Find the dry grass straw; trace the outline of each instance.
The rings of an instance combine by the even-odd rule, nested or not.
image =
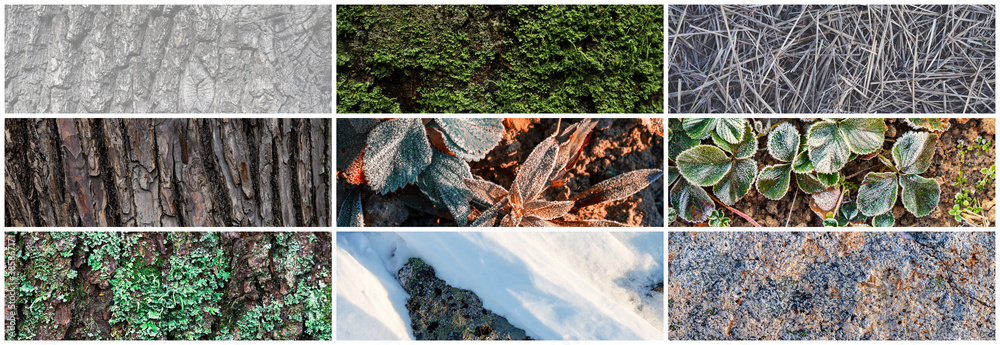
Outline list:
[[[694,6],[669,6],[669,42],[668,103],[671,112],[690,113],[993,113],[995,108],[995,6],[960,5],[942,6],[904,5],[865,6],[861,5],[815,6],[698,5]]]

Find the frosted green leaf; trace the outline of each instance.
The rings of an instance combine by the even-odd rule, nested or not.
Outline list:
[[[797,173],[810,173],[814,171],[814,167],[808,156],[809,153],[804,143],[800,148],[799,153],[795,157],[792,163],[793,170]]]
[[[662,176],[662,170],[658,169],[641,169],[619,175],[601,182],[574,196],[572,200],[577,202],[576,207],[582,207],[626,198],[648,186],[648,185]]]
[[[836,123],[827,121],[815,123],[808,130],[807,142],[809,154],[809,158],[817,172],[822,173],[831,173],[839,171],[847,162],[851,152],[846,140],[838,129]]]
[[[756,173],[757,166],[755,161],[751,159],[745,159],[741,160],[736,160],[732,170],[717,184],[713,187],[713,192],[724,204],[731,205],[746,195],[753,183]]]
[[[725,151],[732,153],[736,159],[743,159],[752,157],[757,152],[757,142],[756,137],[752,135],[748,135],[743,138],[743,140],[735,144],[731,144],[716,134],[712,134],[712,138],[714,143]],[[751,133],[750,125],[746,122],[745,129],[748,133]]]
[[[872,223],[871,223],[873,227],[893,227],[895,220],[893,214],[890,212],[878,215],[872,218]]]
[[[936,147],[937,135],[924,132],[908,132],[898,139],[892,149],[891,154],[898,170],[903,174],[920,174],[926,171],[930,166]]]
[[[886,127],[883,119],[877,118],[851,118],[843,120],[838,123],[840,131],[850,147],[851,152],[858,154],[867,154],[875,151],[882,147],[885,136]]]
[[[780,164],[773,166],[768,166],[762,169],[757,177],[756,187],[758,191],[767,198],[771,200],[779,200],[787,193],[790,184],[792,168],[790,164]]]
[[[341,206],[337,221],[337,227],[363,227],[364,225],[362,206],[361,198],[357,191],[350,192]]]
[[[432,163],[418,176],[416,183],[419,188],[431,201],[436,207],[446,209],[455,219],[458,224],[463,226],[466,224],[469,212],[469,200],[472,193],[463,181],[473,178],[467,163],[463,160],[457,157],[449,155],[438,150],[434,150]]]
[[[873,216],[891,211],[892,208],[896,201],[897,189],[896,175],[892,172],[886,173],[868,173],[865,177],[861,185],[858,190],[857,202],[862,213],[867,216]]]
[[[909,118],[905,120],[909,125],[915,129],[925,129],[929,130],[933,132],[942,132],[946,130],[950,127],[949,118]]]
[[[444,131],[447,145],[455,155],[469,161],[475,161],[484,158],[487,153],[497,145],[504,132],[501,118],[438,118],[433,121]]]
[[[689,137],[699,140],[708,138],[715,129],[718,119],[708,118],[688,118],[683,120],[683,128]]]
[[[668,174],[667,172],[668,179],[667,184],[670,185],[679,177],[679,173],[676,167],[672,166],[668,167]]]
[[[917,175],[908,174],[900,176],[899,183],[902,188],[901,196],[904,207],[910,212],[918,217],[922,217],[931,213],[938,205],[940,194],[940,186],[936,180],[922,177]]]
[[[745,128],[749,128],[749,124],[745,119],[739,118],[689,118],[683,120],[683,125],[684,129],[691,138],[700,140],[709,137],[713,132],[729,143],[735,144],[743,140],[744,134],[749,132],[745,131]]]
[[[345,171],[348,167],[361,151],[367,143],[367,138],[369,133],[378,123],[378,119],[357,118],[359,119],[337,119],[337,128],[336,147],[338,151],[337,156],[337,169]]]
[[[838,183],[840,178],[840,172],[836,172],[831,174],[827,174],[817,173],[816,177],[824,186],[828,187],[834,185]]]
[[[667,225],[671,224],[675,219],[676,221],[677,214],[676,210],[672,207],[668,207],[667,218]]]
[[[733,164],[733,162],[722,149],[714,146],[704,145],[700,145],[683,152],[679,155],[676,160],[679,171],[684,178],[693,183],[700,186],[712,186],[719,182],[729,171]]]
[[[769,134],[767,143],[768,151],[772,157],[783,162],[791,162],[795,158],[800,142],[800,135],[794,125],[789,122],[784,122],[779,125]]]
[[[669,205],[677,209],[680,217],[688,222],[701,223],[706,221],[711,212],[715,210],[714,202],[703,188],[689,183],[684,179],[679,179],[669,193]]]
[[[668,142],[668,160],[675,160],[680,153],[686,150],[698,145],[700,141],[689,137],[686,132],[682,131],[671,133]]]
[[[520,166],[510,193],[518,193],[521,201],[524,202],[534,200],[537,195],[541,192],[548,183],[547,179],[551,175],[558,153],[558,146],[555,138],[549,137],[537,145],[524,163]]]
[[[378,124],[369,135],[364,157],[364,172],[369,185],[380,194],[386,194],[416,181],[417,176],[431,163],[433,152],[422,123],[420,119],[395,119]]]
[[[824,190],[829,187],[823,185],[816,177],[814,173],[806,174],[796,173],[796,181],[799,189],[808,194],[813,194],[818,193]]]

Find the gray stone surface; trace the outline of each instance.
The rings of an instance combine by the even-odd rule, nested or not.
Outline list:
[[[332,6],[147,6],[77,6],[6,6],[5,49],[5,103],[7,113],[323,113],[332,110]]]
[[[406,306],[409,311],[414,338],[418,340],[530,340],[525,331],[512,325],[503,317],[484,308],[479,298],[471,291],[452,287],[435,275],[433,268],[417,258],[412,258],[398,271],[397,276],[405,291],[410,295]]]
[[[668,254],[668,300],[669,340],[701,339],[747,339],[786,340],[805,339],[872,340],[965,339],[990,340],[995,338],[995,234],[991,232],[678,232],[669,234]]]

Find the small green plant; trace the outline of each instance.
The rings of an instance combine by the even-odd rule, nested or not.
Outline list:
[[[964,173],[965,160],[970,152],[978,156],[987,152],[993,142],[978,135],[973,144],[966,144],[964,140],[959,139],[956,145],[959,157],[959,167],[955,182],[951,185],[962,187],[955,195],[953,208],[948,213],[955,218],[956,222],[965,223],[976,225],[989,226],[989,219],[984,213],[980,202],[976,197],[977,193],[989,186],[993,186],[995,179],[995,165],[979,169],[982,178],[975,182],[975,188],[966,186],[969,176]]]
[[[501,119],[455,118],[417,119],[411,118],[385,120],[360,118],[356,119],[338,119],[337,133],[338,157],[338,168],[346,172],[348,182],[354,184],[366,184],[381,195],[395,191],[409,184],[415,184],[434,205],[449,212],[460,225],[464,225],[469,213],[468,198],[469,191],[461,181],[472,176],[467,162],[482,159],[498,142],[504,131]],[[356,198],[347,201],[351,207],[343,207],[338,220],[358,220],[361,211]],[[351,223],[339,223],[340,227]]]
[[[874,216],[890,212],[896,200],[898,190],[904,206],[908,211],[918,217],[926,216],[937,207],[940,195],[940,185],[936,180],[919,176],[929,168],[936,148],[937,135],[924,132],[908,132],[898,139],[891,150],[892,164],[880,154],[879,159],[892,171],[881,173],[867,173],[858,191],[858,202],[861,212],[868,216]]]
[[[720,210],[715,210],[710,214],[708,222],[710,226],[715,227],[729,227],[731,223],[731,218],[725,217],[724,213]]]
[[[550,201],[543,198],[543,193],[548,187],[565,185],[559,181],[576,161],[586,140],[595,123],[588,119],[568,127],[559,135],[554,134],[537,145],[527,159],[521,166],[509,191],[498,185],[480,178],[469,178],[464,181],[472,191],[473,203],[488,206],[477,218],[471,226],[494,226],[499,217],[501,227],[532,226],[627,226],[620,223],[608,220],[563,221],[558,219],[575,209],[592,205],[623,199],[643,189],[662,175],[662,169],[648,169],[638,170],[619,175],[599,183],[563,201]]]

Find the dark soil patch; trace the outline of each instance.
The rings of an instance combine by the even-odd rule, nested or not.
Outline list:
[[[995,119],[951,119],[951,126],[939,137],[932,165],[922,176],[935,179],[941,185],[941,194],[938,207],[927,216],[918,218],[906,211],[898,197],[892,211],[896,219],[895,226],[944,227],[956,227],[970,225],[957,222],[949,212],[955,204],[955,196],[963,186],[954,186],[960,169],[969,180],[964,185],[966,189],[975,189],[975,183],[984,177],[978,170],[995,165]],[[782,198],[776,201],[770,201],[752,187],[748,194],[731,207],[746,214],[762,225],[768,227],[790,226],[805,227],[822,227],[822,221],[809,207],[809,195],[796,190],[794,177],[789,192]],[[842,173],[849,177],[848,182],[855,186],[860,185],[868,171],[880,172],[884,166],[876,159],[869,161],[856,160],[848,163]],[[886,119],[887,130],[886,141],[883,146],[884,155],[888,155],[895,139],[914,129],[901,119]],[[986,153],[978,155],[971,152],[966,154],[964,162],[960,163],[957,142],[962,139],[967,144],[972,144],[978,135],[993,142]],[[995,184],[991,183],[975,196],[980,202],[984,213],[991,224],[995,221]],[[766,136],[758,139],[758,151],[754,159],[758,162],[758,171],[766,166],[779,163],[767,153]],[[732,219],[731,227],[752,227],[749,222],[716,203],[717,209],[723,209],[726,216]],[[670,226],[684,227],[699,226],[678,218]],[[800,121],[793,121],[800,133],[804,133],[808,126]],[[849,201],[856,199],[856,187],[844,200]]]

